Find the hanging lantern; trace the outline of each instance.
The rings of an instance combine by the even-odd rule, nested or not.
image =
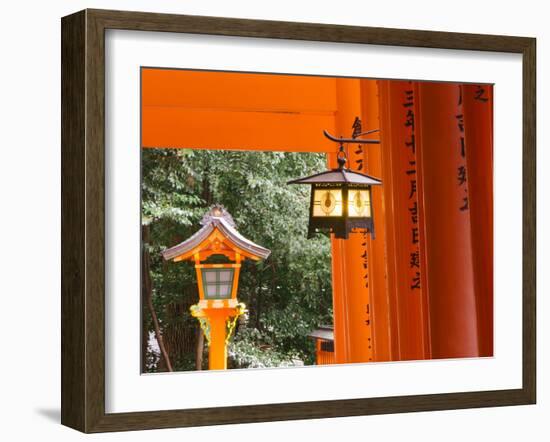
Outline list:
[[[349,170],[346,166],[347,159],[342,142],[364,143],[372,140],[336,139],[325,133],[328,137],[341,143],[337,156],[338,168],[333,169],[313,175],[288,182],[288,184],[311,184],[311,196],[309,216],[308,238],[321,231],[333,233],[335,238],[347,239],[353,229],[362,229],[368,231],[374,238],[374,228],[372,204],[371,187],[375,185],[382,185],[381,181],[368,175]]]

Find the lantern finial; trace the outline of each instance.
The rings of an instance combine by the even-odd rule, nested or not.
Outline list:
[[[231,227],[235,227],[235,223],[230,213],[226,210],[224,206],[220,204],[213,204],[210,208],[206,214],[203,217],[200,222],[201,225],[204,226],[212,222],[213,218],[221,218],[225,220]]]

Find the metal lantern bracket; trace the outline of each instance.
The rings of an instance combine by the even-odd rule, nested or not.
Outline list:
[[[380,132],[380,129],[374,129],[369,131],[363,132],[352,138],[336,137],[332,135],[326,130],[323,131],[325,137],[332,141],[341,143],[369,144],[380,144],[380,140],[364,139],[358,139],[357,137],[361,136],[365,136],[374,133]]]
[[[346,164],[347,160],[347,155],[344,148],[344,143],[363,144],[380,144],[380,140],[364,139],[359,139],[360,136],[365,136],[370,134],[379,132],[381,129],[375,129],[357,134],[355,137],[349,138],[340,137],[336,137],[330,134],[327,130],[322,130],[325,137],[332,141],[340,143],[339,149],[337,155],[337,161],[340,169],[344,168]]]

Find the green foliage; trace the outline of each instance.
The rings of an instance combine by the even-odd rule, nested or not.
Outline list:
[[[300,360],[300,353],[289,351],[290,352],[279,351],[271,345],[265,343],[266,339],[259,330],[255,329],[239,330],[238,337],[230,345],[228,351],[229,362],[228,364],[229,368],[255,368],[278,367],[287,367],[295,365],[295,360]]]
[[[196,320],[185,311],[175,317],[166,314],[166,306],[171,303],[192,303],[198,300],[194,269],[191,264],[163,262],[160,251],[184,240],[200,228],[199,222],[208,207],[215,203],[223,205],[234,218],[238,230],[246,237],[272,251],[268,259],[257,263],[246,261],[241,272],[238,297],[249,308],[248,324],[239,327],[229,350],[230,366],[237,368],[293,365],[294,358],[313,363],[313,345],[307,334],[319,325],[332,322],[332,311],[329,238],[322,236],[307,240],[309,186],[286,185],[289,180],[326,169],[326,157],[321,154],[301,153],[226,151],[179,149],[144,149],[142,160],[142,224],[149,226],[150,236],[147,246],[150,252],[154,304],[160,320],[165,326],[179,320],[183,327],[197,328]],[[182,366],[189,367],[190,363],[181,355]]]

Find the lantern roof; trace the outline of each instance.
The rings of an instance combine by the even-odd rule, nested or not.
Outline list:
[[[165,260],[180,258],[176,260],[191,259],[195,253],[199,253],[204,250],[216,251],[216,246],[221,253],[225,250],[231,250],[242,254],[247,257],[255,260],[264,259],[270,255],[271,251],[257,244],[246,238],[237,231],[232,216],[221,206],[217,205],[207,212],[201,221],[202,228],[187,239],[179,244],[163,251],[162,254]],[[217,242],[217,245],[211,246]]]
[[[379,185],[383,183],[379,180],[371,176],[353,171],[345,168],[337,168],[294,180],[288,182],[288,184],[320,184],[324,183],[337,184],[374,185]]]

